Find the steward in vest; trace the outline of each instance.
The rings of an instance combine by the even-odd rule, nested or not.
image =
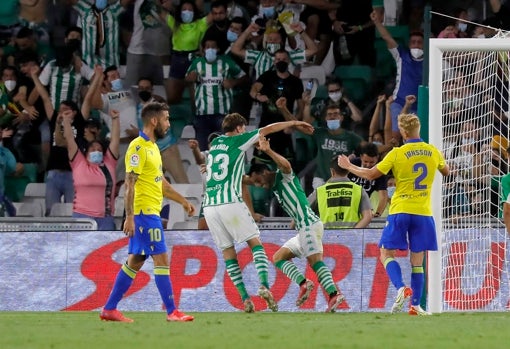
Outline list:
[[[348,171],[338,166],[336,155],[332,160],[330,165],[331,177],[326,183],[316,189],[316,199],[318,211],[321,221],[325,224],[327,228],[363,228],[369,225],[372,218],[370,199],[361,186],[350,181],[347,176]]]

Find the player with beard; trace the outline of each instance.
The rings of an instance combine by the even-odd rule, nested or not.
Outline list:
[[[125,158],[126,167],[125,194],[125,202],[126,218],[123,229],[125,234],[129,237],[128,254],[127,262],[121,267],[108,300],[100,314],[101,320],[112,321],[133,322],[132,319],[124,317],[122,313],[116,309],[118,304],[131,285],[137,273],[141,268],[149,255],[153,258],[154,266],[154,280],[167,311],[167,321],[193,321],[193,316],[187,315],[179,311],[175,306],[172,287],[169,275],[169,258],[164,237],[164,230],[159,214],[162,204],[163,196],[181,204],[186,212],[191,216],[195,210],[194,206],[172,188],[163,176],[161,155],[155,141],[164,137],[170,125],[168,108],[166,104],[156,103],[149,103],[142,110],[143,131],[130,143]]]

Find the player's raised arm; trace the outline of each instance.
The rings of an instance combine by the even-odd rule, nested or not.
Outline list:
[[[292,172],[292,168],[290,162],[282,156],[270,148],[270,144],[268,139],[266,139],[263,135],[259,135],[259,149],[267,154],[275,162],[277,166],[283,173],[288,174]]]
[[[338,165],[343,168],[347,170],[355,175],[369,180],[373,180],[378,178],[384,174],[376,168],[376,165],[371,168],[364,168],[356,166],[351,163],[349,158],[345,155],[338,155]]]

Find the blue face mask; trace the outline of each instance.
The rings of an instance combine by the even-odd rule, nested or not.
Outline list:
[[[233,32],[230,30],[228,30],[227,33],[227,39],[229,42],[233,42],[237,40],[238,36],[238,34],[234,32]]]
[[[103,153],[100,151],[93,151],[89,153],[89,161],[94,164],[99,164],[103,162]]]
[[[271,7],[261,7],[262,12],[264,16],[264,17],[268,18],[272,18],[273,17],[275,13],[275,9],[274,6],[269,6]]]
[[[396,188],[397,187],[393,186],[391,187],[387,187],[388,197],[391,199],[395,192]]]
[[[205,50],[205,57],[207,61],[208,62],[210,63],[215,61],[217,57],[217,49],[211,48],[209,48]]]
[[[116,92],[121,91],[123,88],[123,84],[121,79],[116,79],[111,82],[112,90]]]
[[[193,11],[188,10],[184,10],[182,11],[181,12],[181,19],[183,23],[191,23],[193,19],[194,13]]]
[[[328,120],[326,121],[328,129],[331,130],[335,130],[339,129],[341,125],[341,121],[337,119],[333,120]]]
[[[95,7],[99,10],[101,11],[105,9],[108,5],[108,0],[96,0],[95,3]]]

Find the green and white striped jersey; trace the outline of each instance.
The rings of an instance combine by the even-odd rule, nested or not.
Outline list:
[[[255,75],[255,81],[261,75],[265,72],[271,70],[273,67],[274,60],[274,56],[272,56],[265,50],[261,51],[257,50],[246,50],[245,60],[244,61],[254,67]],[[293,65],[300,65],[306,62],[306,58],[305,51],[300,49],[288,51],[292,66]]]
[[[56,66],[56,60],[52,60],[45,65],[39,77],[42,84],[49,87],[49,92],[52,103],[55,109],[58,110],[61,101],[67,100],[71,100],[77,103],[80,101],[80,89],[82,85],[82,78],[89,80],[92,78],[94,71],[84,63],[83,63],[79,72],[75,70],[74,65],[71,65],[69,69],[66,69]]]
[[[285,174],[278,170],[277,170],[272,190],[273,191],[281,206],[290,217],[294,220],[297,230],[300,230],[306,227],[308,227],[320,220],[320,218],[314,213],[309,204],[305,193],[298,178],[293,171],[289,174]]]
[[[73,6],[80,16],[78,24],[82,29],[83,33],[82,44],[82,60],[92,67],[98,64],[105,68],[112,65],[119,66],[119,27],[118,16],[123,10],[119,0],[107,7],[102,11],[96,12],[95,8],[93,5],[94,1],[78,0],[77,4]]]
[[[239,202],[242,202],[242,178],[245,173],[244,169],[245,161],[245,151],[258,141],[259,133],[259,129],[233,136],[221,136],[214,139],[211,144],[206,162],[206,188],[203,202],[203,206],[213,206]]]
[[[193,60],[187,72],[197,71],[198,79],[195,86],[195,93],[196,115],[227,114],[230,110],[233,99],[233,89],[226,89],[221,85],[225,79],[235,79],[240,78],[246,74],[230,57],[222,55],[214,62],[208,63],[204,57],[199,57]]]

